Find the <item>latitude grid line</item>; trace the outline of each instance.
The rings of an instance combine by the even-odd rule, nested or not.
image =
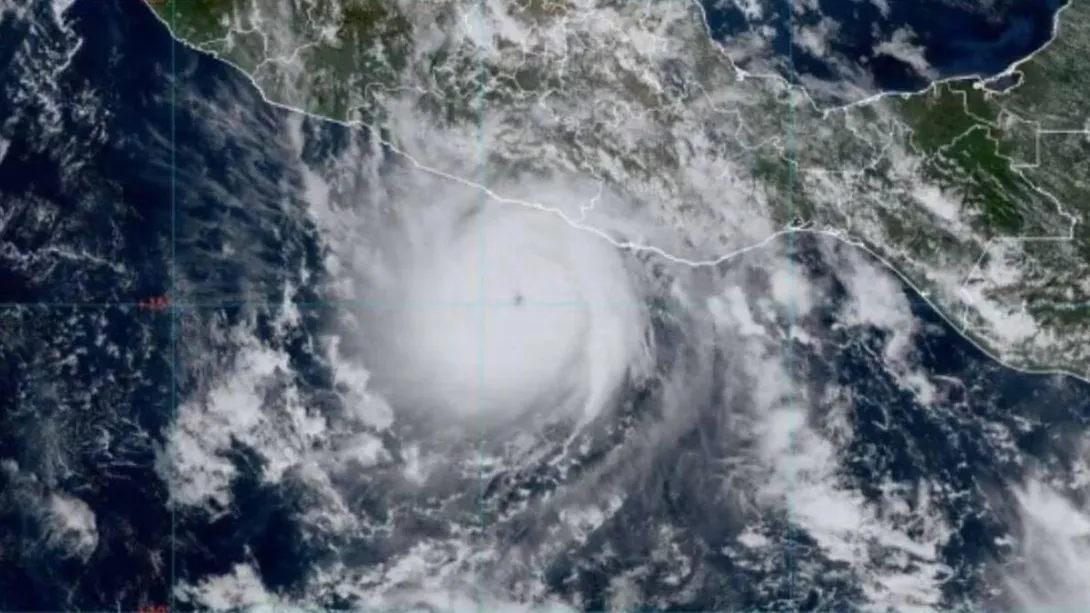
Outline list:
[[[107,310],[111,309],[140,311],[152,316],[158,313],[167,313],[172,310],[184,311],[246,308],[257,310],[272,310],[288,307],[303,309],[340,309],[352,311],[361,310],[424,310],[428,309],[443,310],[461,309],[506,310],[538,310],[589,308],[596,305],[608,305],[627,306],[634,303],[641,306],[647,306],[647,301],[562,301],[526,300],[516,305],[507,300],[492,300],[413,302],[386,302],[359,300],[297,301],[239,300],[192,302],[173,302],[167,307],[157,310],[149,309],[141,302],[122,301],[114,302],[14,302],[0,303],[0,315],[4,311],[39,310]]]
[[[177,355],[178,317],[181,311],[193,309],[250,308],[259,309],[289,306],[311,309],[367,309],[388,308],[395,309],[416,308],[405,304],[380,306],[370,301],[337,300],[308,302],[285,301],[226,300],[220,301],[171,303],[163,312],[170,317],[171,371],[171,401],[172,423],[177,421]],[[470,308],[478,311],[481,340],[478,350],[480,385],[484,384],[484,338],[488,310],[495,308],[543,309],[568,308],[589,308],[590,301],[556,302],[528,301],[516,306],[504,301],[497,301],[495,306],[486,300],[484,265],[487,258],[486,236],[482,231],[479,237],[481,280],[477,300],[464,303],[438,303],[418,306],[437,309]],[[177,85],[176,58],[177,42],[170,35],[171,75],[172,80],[170,129],[171,135],[171,253],[169,274],[171,293],[177,285],[177,246],[176,107]],[[142,305],[135,302],[16,303],[0,303],[0,311],[15,308],[125,309],[140,310]],[[795,130],[795,110],[788,97],[789,126],[786,134],[788,142],[788,188],[787,192],[789,216],[793,218],[795,207],[794,197],[797,145]],[[170,609],[175,610],[177,511],[171,506]],[[486,163],[484,153],[484,75],[482,70],[479,74],[480,87],[478,102],[479,173],[484,174]],[[789,523],[785,537],[789,584],[789,600],[794,594],[793,530]],[[788,77],[791,88],[795,85],[794,66],[793,0],[787,0],[788,9],[789,63],[792,70]],[[485,520],[482,493],[483,455],[478,448],[479,521],[483,530]],[[788,485],[788,515],[791,516],[791,496],[794,485],[793,478]],[[789,331],[795,324],[794,308],[789,304]],[[171,2],[171,27],[175,29],[176,3]],[[787,238],[790,252],[795,247],[792,233]],[[793,364],[793,349],[788,346],[788,362]],[[487,193],[479,192],[482,200],[487,200]],[[175,476],[176,466],[171,465],[171,475]],[[794,271],[794,264],[789,261],[789,270]],[[642,300],[637,302],[642,306],[647,306]],[[480,444],[484,443],[482,430]],[[316,609],[328,612],[334,609]]]
[[[260,606],[262,611],[289,613],[421,613],[423,609],[377,608],[339,608],[280,606],[279,605]],[[771,613],[775,613],[775,609],[660,609],[635,607],[627,609],[607,610],[586,610],[581,613]],[[977,609],[961,607],[945,610],[945,613],[1090,613],[1090,609],[1055,607],[1040,608],[1029,610]],[[935,609],[921,606],[916,608],[831,608],[815,609],[813,613],[933,613]],[[79,611],[83,613],[149,613],[146,609],[92,609]],[[56,610],[17,610],[0,610],[0,613],[72,613],[72,611]],[[224,609],[193,607],[184,609],[187,612],[198,613],[220,611]],[[243,611],[245,607],[236,607],[231,611]],[[508,613],[505,609],[491,613]],[[173,613],[172,609],[165,613]]]
[[[177,406],[176,365],[177,357],[177,319],[180,311],[194,309],[246,308],[279,308],[288,305],[300,308],[324,309],[382,308],[368,301],[335,300],[314,302],[233,300],[219,302],[171,303],[163,314],[170,315],[172,417],[176,418]],[[170,36],[172,89],[171,112],[171,241],[170,288],[176,287],[177,280],[176,240],[177,236],[176,217],[176,179],[175,152],[176,146],[175,103],[177,80],[175,60],[177,42]],[[588,308],[591,303],[582,301],[547,303],[539,301],[528,301],[516,307],[505,301],[498,301],[493,305],[484,299],[485,276],[482,270],[479,300],[462,303],[437,303],[423,306],[445,309],[463,307],[478,310],[481,315],[480,323],[482,335],[486,324],[485,313],[491,308],[549,309],[560,308]],[[24,308],[64,309],[108,309],[112,308],[140,310],[140,302],[83,302],[61,303],[39,302],[0,303],[0,310]],[[789,110],[788,145],[788,209],[792,218],[795,210],[794,193],[798,150],[795,131],[795,109],[788,101]],[[175,610],[174,586],[175,582],[176,512],[171,508],[171,610]],[[793,530],[789,524],[786,536],[790,586],[794,585],[793,550]],[[793,0],[787,0],[789,8],[789,64],[794,70],[793,45]],[[686,613],[746,613],[746,609],[736,610],[694,610]],[[486,240],[483,231],[479,239],[480,256],[484,264]],[[789,329],[795,325],[794,299],[789,307]],[[308,611],[360,611],[360,609],[307,608]],[[362,609],[368,611],[395,613],[400,609]],[[788,511],[790,516],[790,496],[794,484],[793,477],[788,487]],[[793,251],[794,234],[787,234],[789,251]],[[479,500],[479,510],[482,527],[484,522],[483,500]],[[479,121],[483,132],[484,109],[482,104]],[[1077,609],[1042,609],[1042,611],[1080,611]],[[789,346],[788,362],[793,362],[793,349]],[[788,78],[793,87],[795,79],[793,71]],[[656,609],[628,609],[632,613]],[[173,29],[175,9],[171,8],[171,17]],[[484,160],[479,163],[480,172],[484,172]],[[104,610],[100,613],[117,613],[118,610]],[[794,263],[789,261],[789,270],[794,271]],[[481,358],[480,366],[483,377],[484,364]],[[293,607],[284,607],[284,610],[298,610]],[[404,305],[387,308],[404,309]],[[486,199],[487,195],[482,192],[481,197]],[[636,301],[641,305],[645,305],[644,301]],[[282,609],[274,606],[273,611]]]
[[[269,605],[260,607],[261,611],[268,611],[274,613],[422,613],[423,609],[405,608],[346,608],[300,607],[288,605]],[[601,610],[593,609],[581,611],[581,613],[773,613],[778,609],[755,609],[751,608],[731,609],[661,609],[634,607],[629,609]],[[944,610],[944,613],[1090,613],[1089,608],[1061,607],[1050,607],[1020,610],[992,609],[980,609],[960,607]],[[812,613],[934,613],[935,609],[923,606],[914,608],[910,607],[894,608],[830,608],[814,609]],[[82,613],[149,613],[145,609],[76,609]],[[0,613],[72,613],[72,610],[0,610]],[[182,610],[187,612],[198,613],[220,611],[224,609],[193,607]],[[245,607],[236,607],[230,611],[244,611]],[[491,613],[510,613],[503,609]]]
[[[367,301],[327,301],[307,303],[294,301],[262,302],[251,300],[223,301],[215,302],[171,302],[161,313],[170,317],[171,385],[171,411],[172,425],[177,421],[178,400],[177,396],[178,316],[182,310],[200,309],[245,308],[279,308],[289,305],[298,308],[383,308]],[[177,175],[176,157],[177,139],[176,120],[177,78],[176,62],[177,42],[169,36],[171,71],[170,132],[171,136],[170,193],[170,231],[169,296],[177,285]],[[486,292],[484,266],[487,259],[486,236],[482,231],[479,237],[481,280],[478,300],[465,303],[441,303],[428,306],[445,309],[462,307],[476,309],[480,315],[479,324],[482,337],[478,352],[480,385],[484,378],[484,335],[487,324],[487,311],[491,308],[517,308],[505,301],[492,305],[485,300]],[[139,302],[12,302],[0,303],[0,311],[14,309],[51,309],[92,310],[113,309],[141,311],[144,306]],[[171,611],[176,609],[175,588],[177,584],[177,512],[171,505],[171,535],[169,599]],[[528,301],[516,307],[522,309],[589,308],[587,301],[546,303],[539,301]],[[479,124],[480,150],[479,172],[484,173],[485,166],[483,136],[484,109],[483,102],[485,82],[481,71],[481,90],[479,94]],[[483,489],[483,458],[479,450],[478,490]],[[171,28],[176,29],[176,3],[171,2]],[[482,529],[484,525],[483,499],[479,498],[479,519]],[[177,478],[177,467],[172,463],[170,473],[173,478]],[[385,308],[404,309],[407,305],[398,305]],[[487,200],[487,193],[480,192],[481,200]],[[150,312],[148,317],[156,317],[158,313]],[[642,306],[647,306],[643,301],[636,301]]]

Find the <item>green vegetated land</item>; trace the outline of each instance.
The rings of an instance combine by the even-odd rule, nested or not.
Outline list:
[[[1045,49],[1018,67],[1019,82],[1008,92],[989,93],[966,81],[939,85],[926,95],[903,100],[900,107],[905,119],[915,130],[914,142],[922,154],[933,156],[928,170],[937,179],[960,190],[964,205],[979,212],[984,236],[1046,236],[1062,238],[1072,229],[1072,215],[1076,221],[1072,243],[1031,241],[1020,245],[1025,254],[1024,278],[1017,289],[1018,295],[1038,323],[1074,338],[1085,331],[1090,302],[1085,283],[1090,273],[1090,143],[1086,132],[1090,110],[1086,103],[1090,90],[1090,3],[1076,1],[1064,9],[1057,38]]]
[[[986,93],[966,82],[938,84],[926,93],[903,98],[899,104],[901,112],[913,130],[913,143],[925,160],[925,172],[942,187],[961,198],[963,206],[971,211],[979,230],[986,236],[1014,236],[1035,232],[1033,215],[1027,214],[1025,207],[1040,205],[1040,196],[1029,182],[1014,168],[1010,159],[1003,154],[1003,144],[993,127],[998,119],[999,107],[985,98]]]
[[[1044,155],[1038,160],[1036,130],[1084,130],[1090,113],[1086,100],[1090,92],[1090,2],[1072,2],[1063,12],[1056,38],[1049,46],[1018,67],[1019,83],[1008,92],[991,93],[967,80],[937,85],[930,92],[900,100],[900,111],[914,131],[914,141],[921,153],[929,157],[928,171],[937,181],[961,194],[965,206],[978,213],[981,230],[988,236],[1036,235],[1062,236],[1070,221],[1058,213],[1057,202],[1044,194],[1051,194],[1068,211],[1083,220],[1090,206],[1084,184],[1076,180],[1082,165],[1077,156],[1064,156],[1065,149],[1057,138],[1047,137],[1040,141]]]
[[[873,211],[896,246],[906,253],[959,256],[998,237],[1065,237],[1071,228],[1070,213],[1078,219],[1074,244],[1063,241],[1019,243],[1022,277],[1008,286],[996,285],[1006,303],[1024,305],[1055,338],[1071,338],[1067,348],[1084,363],[1090,363],[1090,352],[1078,351],[1077,335],[1085,324],[1085,279],[1090,277],[1090,224],[1083,222],[1090,210],[1090,141],[1080,131],[1088,127],[1090,84],[1090,2],[1072,2],[1061,17],[1059,34],[1049,47],[1018,67],[1022,79],[1008,92],[993,92],[970,79],[940,83],[922,93],[886,99],[873,107],[871,121],[883,121],[892,107],[896,129],[883,141],[883,130],[860,131],[876,155],[889,143],[905,144],[919,156],[920,179],[936,184],[959,203],[976,234],[963,238],[920,226],[935,221],[923,211],[891,208]],[[527,66],[520,72],[500,74],[467,59],[458,49],[443,47],[409,67],[416,35],[398,0],[311,0],[305,3],[264,0],[158,0],[151,4],[177,37],[233,63],[251,73],[269,99],[339,120],[358,120],[381,125],[386,93],[409,71],[437,95],[423,95],[417,102],[438,121],[474,121],[480,104],[506,104],[506,96],[528,89],[547,89],[549,76]],[[753,153],[752,188],[764,190],[783,205],[769,212],[781,223],[821,217],[819,200],[796,175],[797,160],[786,158],[779,143]],[[867,166],[859,189],[873,190],[868,196],[881,197],[886,187],[897,188],[895,160],[878,160]],[[564,0],[511,0],[511,10],[532,19],[544,19],[567,6]],[[444,29],[459,16],[430,3],[429,25]],[[841,153],[826,135],[815,151],[825,163]],[[1037,129],[1075,131],[1070,135],[1049,137],[1037,148]],[[859,155],[857,142],[844,138],[845,156]],[[768,116],[767,133],[786,133]],[[260,27],[250,21],[260,14]]]
[[[258,74],[252,74],[270,99],[339,120],[367,118],[375,111],[375,102],[384,89],[395,86],[398,74],[403,70],[412,46],[411,24],[392,0],[319,0],[291,9],[292,4],[265,2],[261,0],[164,0],[151,5],[178,37],[250,71],[267,58],[266,52],[277,60],[264,64]],[[263,34],[260,24],[251,23],[255,14],[259,14],[271,30]],[[278,10],[296,10],[298,14],[283,15]],[[276,38],[279,31],[290,34],[282,39]],[[297,41],[307,41],[311,43],[298,48]],[[332,28],[336,35],[327,35]]]
[[[182,39],[195,44],[225,35],[224,17],[232,14],[234,7],[238,4],[237,0],[146,0],[153,8],[176,32]]]
[[[984,238],[1048,233],[1054,230],[1055,208],[1014,165],[1009,153],[1027,144],[1010,142],[1010,138],[1026,138],[1026,134],[1005,134],[999,127],[1000,116],[1008,102],[1025,111],[1054,105],[1050,92],[1063,87],[1074,89],[1086,87],[1084,63],[1075,53],[1049,49],[1021,67],[1024,79],[1010,94],[992,94],[968,80],[940,84],[921,94],[903,97],[893,102],[912,132],[912,143],[924,158],[925,175],[959,199]],[[367,120],[379,111],[374,105],[385,88],[394,86],[412,48],[412,25],[391,0],[317,0],[297,17],[281,16],[277,26],[296,30],[300,40],[320,41],[318,28],[337,27],[334,42],[320,42],[301,51],[298,59],[307,69],[290,84],[282,84],[284,76],[265,66],[261,76],[271,98],[336,118]],[[209,48],[242,66],[252,65],[261,37],[245,33],[254,9],[273,11],[273,5],[254,0],[162,0],[152,5],[180,37],[196,44],[224,38],[232,28],[237,40],[221,49],[211,44]],[[1070,40],[1062,40],[1067,50],[1082,48],[1082,28],[1068,26]],[[783,169],[760,167],[756,173],[779,185],[784,182]],[[1078,23],[1078,15],[1069,14],[1064,21]],[[1087,12],[1081,7],[1071,7],[1068,13]],[[306,97],[284,101],[285,96]],[[278,85],[285,90],[277,97]]]

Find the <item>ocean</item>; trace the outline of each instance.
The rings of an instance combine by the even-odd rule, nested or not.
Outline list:
[[[934,80],[971,76],[992,77],[1041,48],[1053,37],[1055,17],[1065,3],[1061,0],[995,0],[988,2],[963,2],[955,0],[818,0],[814,2],[777,2],[755,3],[709,0],[702,3],[712,36],[729,50],[756,28],[769,28],[760,38],[775,54],[781,75],[793,81],[828,86],[845,79],[857,86],[838,98],[822,101],[829,105],[841,104],[879,92],[908,92],[920,90]],[[899,40],[904,53],[896,55],[880,44]],[[807,33],[820,33],[821,44],[813,44]],[[746,10],[751,6],[761,7],[758,15]]]
[[[157,461],[178,406],[202,391],[207,374],[230,362],[239,342],[228,333],[242,320],[253,317],[259,339],[284,350],[315,411],[333,414],[345,410],[329,366],[310,347],[338,305],[328,301],[321,235],[309,219],[297,157],[282,130],[288,111],[268,105],[242,74],[175,41],[139,0],[77,0],[58,21],[58,2],[0,9],[0,488],[0,610],[129,610],[172,602],[174,584],[231,572],[236,564],[254,562],[269,589],[290,594],[303,588],[311,566],[336,548],[306,539],[299,517],[310,501],[290,476],[277,486],[258,481],[262,460],[241,442],[223,460],[236,470],[231,503],[215,518],[190,510],[171,512],[165,475],[191,480]],[[864,333],[841,339],[838,353],[812,356],[814,372],[856,390],[858,429],[846,449],[847,465],[867,498],[884,494],[865,485],[883,480],[940,481],[959,491],[978,491],[1015,477],[1011,460],[996,452],[987,424],[1006,423],[1021,433],[1016,445],[1025,452],[1057,459],[1047,440],[1055,431],[1076,430],[1090,417],[1090,387],[1068,376],[1018,374],[986,356],[905,286],[922,329],[913,352],[921,368],[950,382],[943,414],[914,404],[872,357],[882,337]],[[908,91],[927,83],[916,71],[872,53],[876,40],[909,27],[937,75],[994,74],[1047,41],[1059,0],[995,3],[988,13],[950,2],[892,2],[885,17],[878,3],[820,1],[821,13],[841,24],[830,58],[856,60],[878,89]],[[1001,518],[978,513],[969,497],[947,511],[961,531],[943,554],[952,566],[1002,554],[995,543]],[[338,124],[306,118],[307,161],[317,164],[364,137]],[[776,44],[798,73],[831,80],[845,71],[789,44],[782,10],[763,19],[777,27]],[[721,41],[754,24],[739,11],[707,5],[709,25]],[[292,304],[302,313],[299,334],[283,342],[269,330]],[[966,571],[948,589],[976,589],[979,578]],[[587,589],[602,590],[609,577],[596,577]],[[152,307],[160,296],[171,301],[168,308]]]

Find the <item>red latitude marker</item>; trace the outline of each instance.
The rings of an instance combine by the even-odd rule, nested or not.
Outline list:
[[[170,299],[166,296],[154,296],[147,299],[138,301],[138,306],[143,309],[159,312],[166,309],[170,304]]]

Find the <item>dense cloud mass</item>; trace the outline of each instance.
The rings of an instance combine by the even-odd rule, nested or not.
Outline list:
[[[550,40],[517,63],[576,57],[548,97],[479,99],[495,106],[457,122],[392,91],[383,129],[339,123],[274,106],[236,69],[178,46],[167,59],[166,31],[127,17],[127,2],[78,1],[80,20],[8,10],[0,0],[1,21],[66,43],[26,45],[0,90],[18,98],[20,111],[0,128],[0,202],[14,203],[12,248],[0,249],[0,267],[19,271],[17,298],[34,304],[0,313],[0,560],[0,610],[110,610],[170,601],[200,610],[565,611],[643,610],[806,611],[1083,610],[1089,605],[1090,389],[1082,380],[1020,373],[992,359],[864,245],[882,244],[793,218],[779,180],[782,80],[743,77],[701,54],[707,34],[687,2],[647,5],[568,1],[556,19],[519,31],[516,19],[496,20],[506,38],[477,37],[489,20],[527,3],[467,2],[455,23],[418,18],[446,36],[473,36],[472,52],[508,53],[512,33]],[[872,212],[920,224],[894,195],[906,185],[938,200],[938,189],[907,170],[881,186],[871,173],[840,172],[857,162],[916,168],[889,139],[901,133],[878,105],[819,121],[806,102],[790,119],[813,150],[791,173],[816,211],[851,213],[862,233]],[[635,98],[627,86],[698,67],[710,79],[683,104],[661,105],[683,85],[664,78]],[[801,19],[813,51],[838,30]],[[141,72],[154,82],[127,90],[103,78]],[[148,294],[171,296],[170,310],[132,306]],[[58,183],[24,181],[44,165],[57,170]],[[654,68],[638,75],[611,64],[635,48],[629,66]],[[304,57],[315,41],[291,38],[291,57]],[[88,82],[74,99],[57,74]],[[253,14],[298,3],[252,1]],[[102,148],[84,146],[88,133],[104,138]],[[83,308],[41,309],[75,299]],[[451,3],[403,3],[419,11]],[[464,64],[444,68],[475,80]]]
[[[475,416],[491,424],[532,411],[585,421],[597,416],[632,364],[643,353],[645,318],[641,291],[616,248],[601,237],[571,227],[560,214],[480,197],[480,192],[448,182],[401,181],[417,187],[399,190],[380,229],[367,228],[366,242],[380,245],[360,256],[361,290],[365,296],[363,336],[360,341],[378,385],[400,406],[463,419]],[[562,187],[552,186],[553,191],[563,196]]]

